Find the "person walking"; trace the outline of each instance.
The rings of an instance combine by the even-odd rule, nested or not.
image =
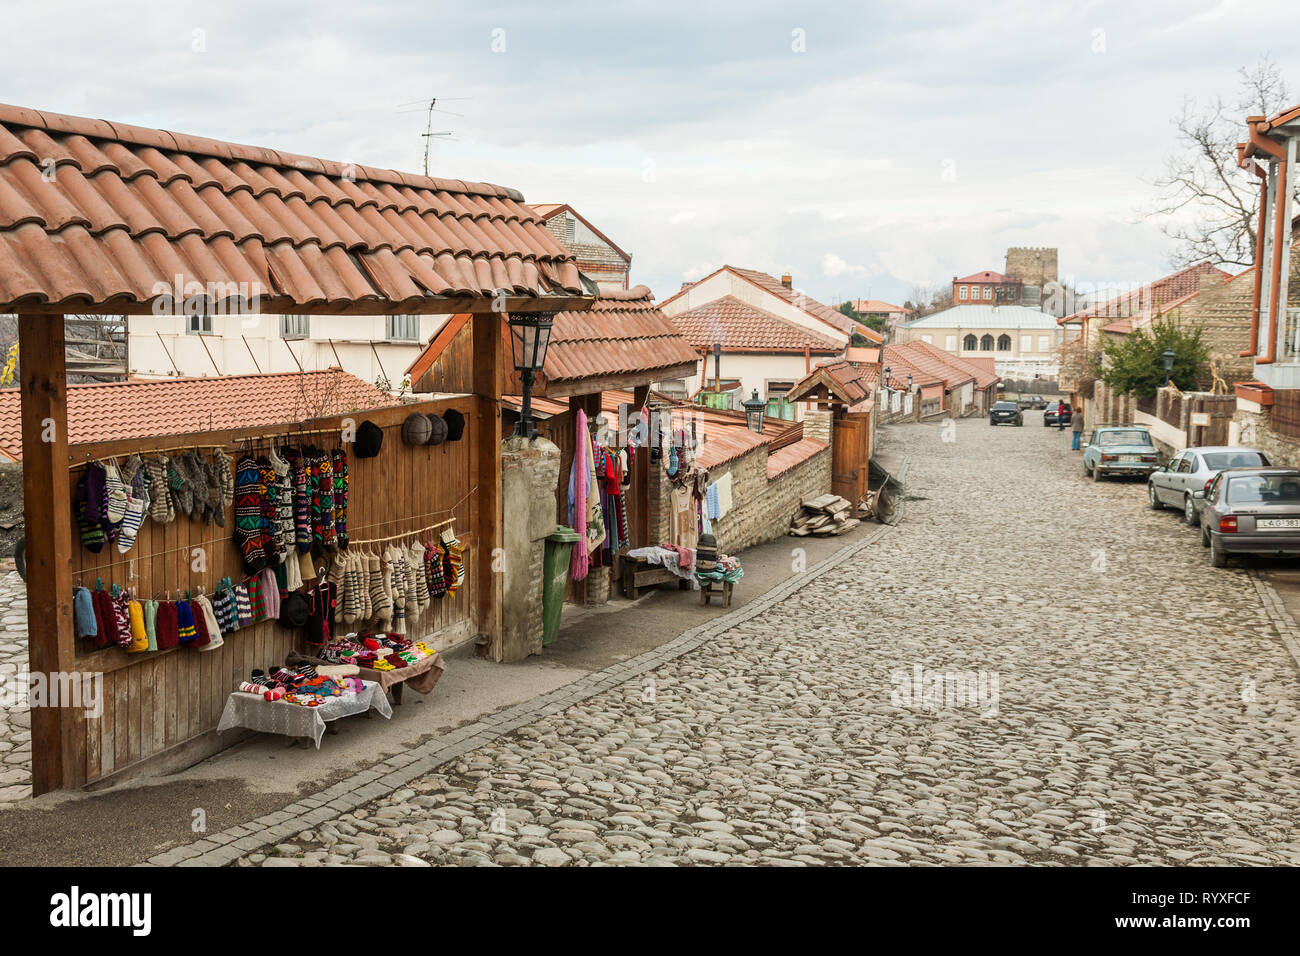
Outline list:
[[[1067,404],[1062,400],[1058,402],[1057,413],[1058,431],[1063,431],[1065,426],[1064,416],[1068,409]]]
[[[1071,447],[1073,451],[1080,451],[1081,436],[1084,426],[1084,421],[1082,411],[1076,409],[1072,414],[1072,420],[1071,424],[1072,432],[1072,443]]]

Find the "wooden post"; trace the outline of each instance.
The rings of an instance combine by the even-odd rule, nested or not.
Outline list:
[[[27,576],[29,674],[53,675],[56,671],[72,672],[74,652],[71,555],[72,539],[69,481],[64,327],[62,315],[22,313],[18,318],[21,377],[21,411]],[[45,706],[31,710],[33,793],[37,795],[78,783],[76,769],[65,765],[65,758],[76,750],[69,739],[75,727],[69,711],[61,707]]]
[[[473,314],[473,389],[476,395],[477,429],[473,436],[478,515],[473,573],[480,656],[490,655],[495,659],[500,660],[502,635],[501,618],[502,578],[494,569],[494,561],[502,545],[501,398],[503,336],[501,327],[505,317],[503,313],[490,312]]]

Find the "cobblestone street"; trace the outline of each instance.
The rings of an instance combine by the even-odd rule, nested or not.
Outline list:
[[[636,678],[471,751],[408,786],[318,826],[296,839],[240,858],[239,864],[774,864],[1293,864],[1300,861],[1297,707],[1300,675],[1283,639],[1294,637],[1250,569],[1213,570],[1193,533],[1171,512],[1150,512],[1141,483],[1084,481],[1067,433],[1044,429],[1032,413],[1023,428],[991,428],[981,419],[961,421],[947,437],[939,424],[894,428],[887,449],[909,455],[905,521],[855,556],[711,642]],[[916,697],[938,675],[971,676],[963,685],[978,699]]]
[[[28,798],[31,794],[31,737],[29,712],[16,697],[6,696],[0,703],[0,804]],[[15,687],[15,678],[21,672],[25,673],[27,665],[26,616],[26,595],[23,582],[16,571],[0,569],[0,682],[0,689],[8,691]]]

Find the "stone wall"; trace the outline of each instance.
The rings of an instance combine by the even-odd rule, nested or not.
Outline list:
[[[732,475],[732,508],[725,517],[711,523],[721,552],[732,554],[784,535],[788,529],[790,519],[801,500],[828,493],[831,489],[831,450],[829,446],[793,468],[772,479],[767,476],[768,451],[765,445],[709,470],[710,484],[728,473]],[[652,466],[652,479],[657,480],[659,495],[651,504],[650,524],[653,543],[670,541],[670,501],[671,483],[657,462]]]
[[[0,466],[0,557],[11,557],[22,533],[24,518],[22,471],[22,463],[2,462]]]
[[[1230,443],[1258,449],[1265,453],[1272,464],[1283,466],[1300,466],[1300,440],[1274,432],[1271,427],[1269,409],[1239,401],[1237,411],[1232,424],[1232,437]]]
[[[831,441],[833,422],[832,411],[811,408],[804,413],[803,426],[803,434],[805,438],[812,439],[829,445]]]
[[[541,652],[543,566],[546,536],[555,531],[555,491],[559,480],[560,452],[556,445],[543,437],[529,441],[513,436],[502,443],[502,514],[523,515],[524,519],[506,520],[503,524],[503,552],[500,566],[491,570],[502,573],[502,636],[500,646],[493,648],[493,657],[499,661],[513,661]]]
[[[1058,250],[1054,248],[1012,247],[1007,249],[1004,272],[1009,277],[1020,280],[1027,286],[1043,286],[1058,280]]]

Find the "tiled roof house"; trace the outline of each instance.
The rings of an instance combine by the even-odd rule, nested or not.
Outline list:
[[[695,349],[707,354],[702,372],[705,385],[717,378],[711,351],[714,345],[720,346],[722,382],[740,381],[736,401],[758,395],[769,403],[769,413],[790,419],[800,417],[800,408],[785,401],[786,392],[818,362],[844,355],[856,333],[872,344],[880,344],[881,335],[795,288],[791,276],[776,277],[751,269],[726,265],[662,302],[659,306]]]

